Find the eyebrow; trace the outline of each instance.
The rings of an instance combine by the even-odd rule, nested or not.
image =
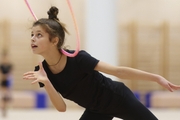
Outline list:
[[[36,32],[40,32],[43,33],[41,30],[37,30]],[[33,32],[34,31],[30,32],[33,33]]]

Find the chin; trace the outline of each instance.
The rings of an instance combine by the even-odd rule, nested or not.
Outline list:
[[[35,54],[39,55],[40,53],[34,50],[32,50],[33,54]]]

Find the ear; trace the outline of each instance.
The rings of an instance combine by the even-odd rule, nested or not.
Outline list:
[[[57,46],[56,45],[58,44],[59,40],[59,38],[58,37],[54,37],[52,40],[53,45]]]

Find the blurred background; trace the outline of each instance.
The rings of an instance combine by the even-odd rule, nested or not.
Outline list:
[[[81,39],[81,49],[85,50],[95,57],[110,64],[117,65],[127,66],[162,75],[170,81],[176,84],[180,84],[180,34],[180,0],[71,0],[72,5],[78,26]],[[0,0],[0,55],[4,49],[6,49],[13,65],[13,71],[10,80],[11,82],[12,100],[9,106],[9,115],[6,119],[16,118],[21,120],[21,113],[27,114],[28,119],[32,117],[27,113],[42,114],[44,112],[50,115],[57,114],[57,117],[53,120],[62,119],[63,115],[68,120],[74,120],[79,118],[83,111],[83,109],[72,102],[67,100],[67,104],[70,114],[57,113],[54,109],[46,95],[46,93],[37,85],[33,85],[28,81],[22,80],[22,74],[33,69],[36,64],[43,59],[39,56],[35,55],[31,52],[30,41],[31,26],[34,20],[24,1],[25,0]],[[137,81],[125,80],[112,77],[115,80],[123,81],[134,93],[141,102],[150,109],[158,116],[164,120],[171,118],[171,120],[179,120],[180,115],[178,114],[180,106],[180,92],[178,91],[171,93],[164,89],[156,83],[141,80]],[[38,18],[47,18],[47,11],[51,6],[55,6],[59,8],[59,17],[61,22],[65,23],[70,35],[66,36],[66,45],[70,49],[76,49],[76,33],[70,11],[66,2],[66,0],[29,0],[29,3]],[[37,112],[40,108],[43,112]],[[39,119],[34,117],[34,120]]]

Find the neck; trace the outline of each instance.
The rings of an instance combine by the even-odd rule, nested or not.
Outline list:
[[[61,53],[57,62],[53,64],[48,64],[48,66],[55,66],[59,64],[61,60],[62,56],[62,55]]]
[[[53,66],[48,66],[52,73],[55,74],[59,73],[65,68],[67,60],[67,57],[65,55],[61,54],[62,57],[60,59],[58,64]],[[56,60],[57,62],[57,57]],[[52,63],[52,62],[51,61],[51,63]],[[55,62],[54,61],[54,63],[55,63]]]

